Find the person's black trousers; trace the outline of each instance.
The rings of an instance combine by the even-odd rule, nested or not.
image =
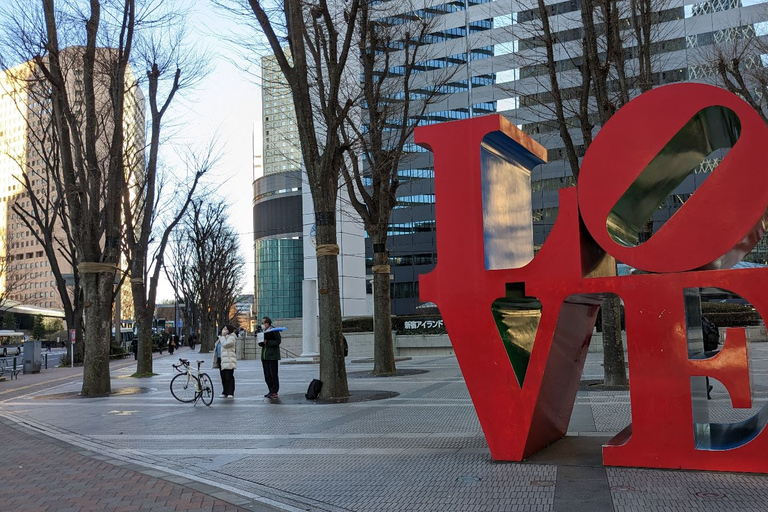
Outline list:
[[[230,395],[234,396],[235,388],[234,369],[221,369],[220,374],[222,385],[222,394],[229,396]]]
[[[277,394],[279,390],[278,365],[278,360],[262,360],[263,369],[265,380],[269,390],[269,393]]]

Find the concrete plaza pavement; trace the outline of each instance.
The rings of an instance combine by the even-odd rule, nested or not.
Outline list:
[[[0,383],[0,435],[6,441],[0,472],[0,510],[262,510],[363,511],[386,510],[441,511],[710,511],[732,510],[755,511],[768,510],[768,475],[603,467],[599,447],[630,422],[629,391],[603,391],[584,386],[578,395],[568,436],[522,463],[500,463],[492,461],[457,362],[453,356],[418,357],[398,363],[399,376],[378,379],[370,374],[372,363],[348,360],[349,384],[354,400],[339,405],[308,402],[303,395],[310,380],[318,375],[317,364],[280,364],[280,401],[267,401],[260,361],[238,361],[235,399],[215,399],[211,407],[178,403],[170,394],[171,365],[179,356],[194,359],[199,356],[186,350],[154,359],[155,378],[133,379],[133,360],[113,364],[112,397],[78,398],[82,375],[76,370],[57,369]],[[768,400],[768,343],[751,344],[756,409]],[[734,416],[727,393],[718,382],[713,381],[712,420]],[[589,354],[582,380],[602,378],[601,353]],[[218,373],[208,370],[219,389]],[[206,369],[211,355],[203,355]],[[751,412],[738,411],[740,418]]]

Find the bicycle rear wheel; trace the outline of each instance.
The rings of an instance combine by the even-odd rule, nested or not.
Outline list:
[[[204,373],[200,373],[200,384],[201,386],[200,397],[203,402],[206,406],[210,406],[213,400],[214,394],[214,390],[213,386],[212,381],[208,375]]]
[[[191,375],[185,374],[179,374],[172,379],[170,385],[170,390],[174,398],[184,403],[189,403],[194,401],[196,396],[197,382],[197,378]]]

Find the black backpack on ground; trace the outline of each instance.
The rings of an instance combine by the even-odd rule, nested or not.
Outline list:
[[[305,395],[306,399],[313,400],[317,399],[321,391],[322,387],[322,381],[317,379],[313,379],[310,383],[306,394]]]

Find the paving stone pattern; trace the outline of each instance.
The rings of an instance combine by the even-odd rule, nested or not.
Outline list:
[[[721,512],[727,510],[757,512],[764,512],[768,507],[768,479],[763,475],[736,474],[730,473],[712,473],[630,469],[621,469],[607,468],[609,485],[614,489],[613,497],[616,512],[644,510],[661,511]]]
[[[66,456],[74,474],[81,467],[88,478],[140,479],[142,488],[157,486],[172,495],[175,486],[206,495],[211,501],[225,497],[223,506],[232,507],[322,511],[590,511],[767,510],[768,477],[764,475],[663,471],[602,467],[598,445],[631,423],[629,392],[586,388],[578,394],[564,449],[547,451],[525,463],[497,463],[492,460],[455,357],[428,356],[397,363],[401,370],[428,370],[389,378],[359,377],[350,380],[350,389],[393,391],[397,397],[378,401],[322,405],[292,398],[305,392],[308,382],[318,374],[318,365],[280,365],[282,402],[263,399],[266,390],[259,361],[238,361],[235,400],[215,399],[212,407],[175,402],[168,390],[172,357],[155,359],[156,376],[139,381],[127,378],[134,370],[130,365],[113,373],[113,388],[140,387],[142,392],[97,399],[78,398],[79,378],[59,381],[49,389],[34,389],[6,399],[0,387],[0,417],[21,424],[4,437],[23,438],[17,428],[33,429],[51,445],[37,443],[47,455]],[[37,503],[41,498],[57,496],[56,507],[94,506],[110,511],[108,502],[80,505],[88,486],[68,487],[62,483],[58,495],[44,480],[36,483],[48,493],[35,493],[36,484],[23,488],[23,475],[0,465],[0,478],[22,481],[0,497],[15,499],[14,505]],[[755,401],[751,414],[768,400],[768,343],[751,344]],[[726,390],[714,380],[713,400],[708,402],[712,421],[733,416]],[[591,380],[602,378],[602,353],[588,355],[582,379]],[[45,473],[62,464],[35,459],[31,464]],[[371,363],[347,363],[349,372],[369,372]],[[161,510],[176,498],[146,508]],[[214,385],[220,385],[218,373],[211,371]],[[17,386],[35,376],[22,376]]]
[[[0,422],[0,438],[14,441],[4,443],[3,454],[3,463],[0,467],[0,509],[4,511],[50,511],[63,512],[151,510],[155,512],[185,511],[190,512],[216,511],[237,512],[246,510],[184,486],[92,458],[55,445],[40,436],[33,437]]]
[[[291,457],[248,457],[222,467],[220,472],[251,480],[259,478],[268,485],[289,489],[298,494],[312,496],[323,496],[335,506],[346,509],[361,510],[363,506],[369,510],[506,510],[514,503],[527,506],[524,510],[551,510],[554,497],[554,487],[536,486],[537,481],[555,481],[556,471],[555,466],[491,464],[486,454],[465,455],[441,452],[423,454],[416,458],[408,454],[398,456],[379,454],[360,458],[352,465],[345,456],[310,455]],[[296,465],[314,468],[311,479],[307,474],[295,471]]]

